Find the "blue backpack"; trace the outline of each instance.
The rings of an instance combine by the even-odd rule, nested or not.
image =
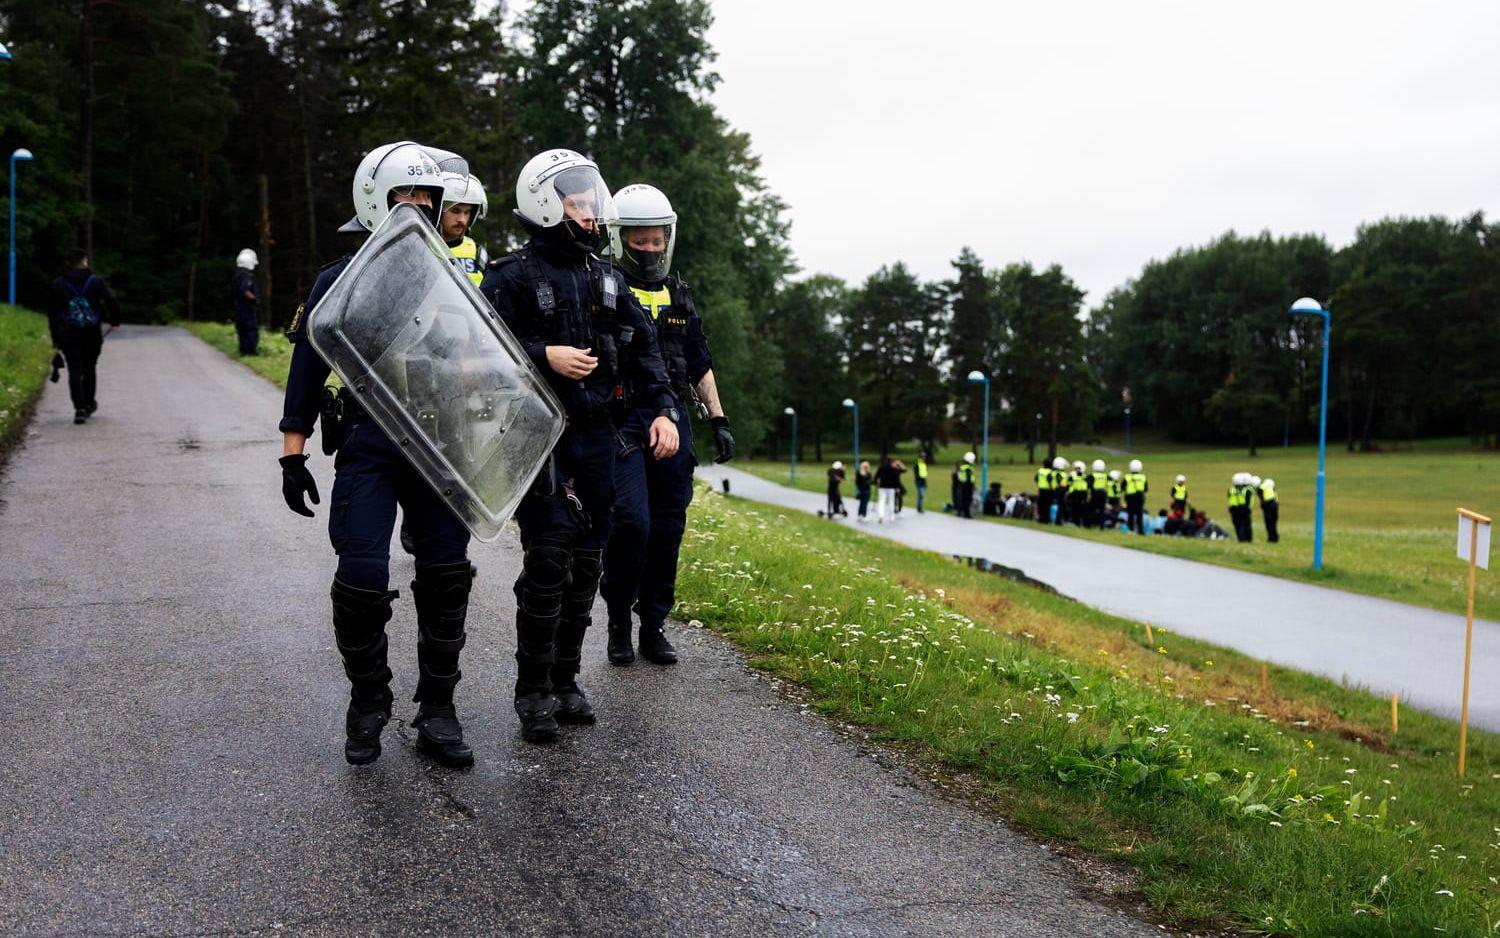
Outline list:
[[[94,277],[90,274],[80,287],[75,287],[71,281],[65,279],[64,284],[74,294],[68,301],[62,312],[62,321],[65,326],[78,330],[84,330],[96,327],[100,324],[100,316],[97,310],[87,297],[87,291]]]

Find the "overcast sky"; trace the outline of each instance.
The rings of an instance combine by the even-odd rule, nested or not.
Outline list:
[[[804,272],[828,272],[855,282],[892,260],[903,260],[924,278],[947,278],[960,247],[970,244],[992,267],[1019,260],[1062,264],[1096,302],[1152,259],[1225,232],[1322,233],[1337,247],[1350,241],[1358,224],[1387,215],[1500,213],[1500,2],[1267,2],[1251,4],[1079,0],[1017,4],[931,0],[715,0],[714,43],[723,80],[715,101],[734,127],[749,132],[771,188],[788,202],[792,244]]]

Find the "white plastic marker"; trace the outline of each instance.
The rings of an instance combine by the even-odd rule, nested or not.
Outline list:
[[[1465,653],[1458,760],[1458,773],[1461,778],[1465,776],[1467,720],[1469,696],[1474,600],[1476,581],[1476,569],[1480,567],[1488,570],[1492,518],[1459,507],[1458,511],[1458,558],[1469,561],[1469,572]]]

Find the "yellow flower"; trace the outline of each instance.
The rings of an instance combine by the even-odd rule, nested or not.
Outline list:
[[[1297,777],[1298,774],[1296,769],[1293,767],[1289,767],[1287,771],[1288,777],[1293,778]]]

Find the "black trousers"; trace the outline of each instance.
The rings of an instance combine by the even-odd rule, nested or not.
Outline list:
[[[1279,513],[1279,501],[1271,501],[1262,503],[1263,516],[1267,535],[1267,540],[1272,543],[1278,542],[1279,538],[1277,528]]]
[[[1130,531],[1140,534],[1144,533],[1143,515],[1144,511],[1144,494],[1126,494],[1127,526]]]
[[[63,342],[59,347],[65,358],[70,395],[75,410],[89,409],[96,405],[96,368],[102,345],[102,338],[93,338],[74,342]]]
[[[1036,514],[1036,520],[1042,524],[1051,524],[1052,491],[1043,489],[1038,492]]]
[[[1253,538],[1253,532],[1251,524],[1251,508],[1247,506],[1238,506],[1230,509],[1231,518],[1236,532],[1237,540],[1241,542],[1251,542]]]
[[[255,319],[247,320],[236,320],[236,326],[240,355],[252,355],[257,354],[260,332],[259,324]]]

